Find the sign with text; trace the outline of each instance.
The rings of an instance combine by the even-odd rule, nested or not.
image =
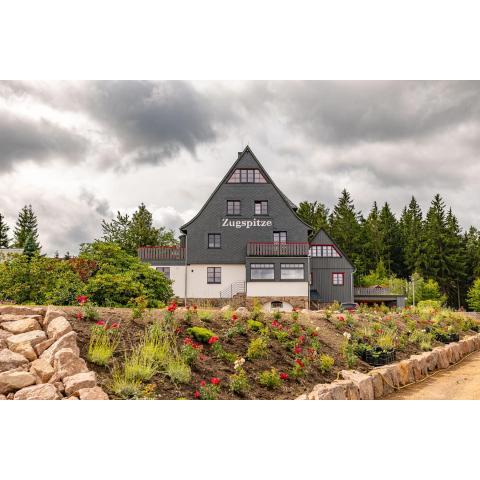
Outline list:
[[[273,220],[255,219],[257,218],[251,219],[236,219],[222,218],[222,227],[231,227],[239,229],[243,228],[247,229],[259,227],[273,227]]]

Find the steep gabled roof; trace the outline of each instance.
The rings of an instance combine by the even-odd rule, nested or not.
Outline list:
[[[352,268],[356,268],[352,262],[349,258],[341,249],[332,237],[325,231],[326,230],[322,228],[318,230],[313,238],[310,243],[311,245],[315,245],[317,237],[322,233],[329,239],[331,243],[335,245],[335,247],[341,254],[350,264]]]
[[[312,227],[302,220],[296,213],[297,206],[289,200],[287,196],[278,188],[268,173],[264,168],[248,145],[247,145],[243,151],[239,154],[237,159],[207,200],[196,216],[179,228],[182,232],[186,233],[186,227],[199,217],[221,186],[228,180],[244,156],[248,153],[252,156],[262,173],[267,180],[276,190],[289,208],[291,209],[295,216],[312,231]]]

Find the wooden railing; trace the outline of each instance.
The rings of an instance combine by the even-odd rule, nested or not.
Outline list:
[[[309,250],[309,244],[305,242],[284,243],[268,242],[249,242],[247,245],[247,256],[308,256]]]
[[[138,255],[140,259],[145,260],[185,260],[185,248],[175,246],[171,247],[165,246],[147,246],[138,248]]]

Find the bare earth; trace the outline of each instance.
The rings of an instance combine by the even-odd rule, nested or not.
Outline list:
[[[480,399],[480,352],[476,352],[457,365],[443,372],[438,373],[432,377],[416,385],[411,386],[396,392],[384,399],[390,400],[475,400]]]

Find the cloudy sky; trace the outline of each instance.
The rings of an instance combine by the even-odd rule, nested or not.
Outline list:
[[[292,201],[319,200],[331,208],[342,189],[347,188],[352,194],[358,209],[367,213],[373,201],[389,202],[397,213],[414,194],[425,209],[435,193],[440,192],[464,226],[480,225],[478,217],[480,160],[480,82],[262,82],[144,82],[136,81],[102,82],[19,82],[0,82],[0,211],[13,228],[18,211],[23,205],[31,203],[39,219],[40,239],[45,251],[77,252],[79,243],[101,236],[100,220],[112,217],[116,211],[131,212],[143,201],[153,213],[156,224],[176,229],[197,212],[245,145],[249,144],[278,185]]]

